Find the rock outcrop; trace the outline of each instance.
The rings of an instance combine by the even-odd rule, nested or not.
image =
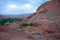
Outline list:
[[[59,19],[60,17],[60,0],[52,0],[50,1],[49,1],[41,5],[37,10],[35,14],[35,15],[32,16],[29,20],[30,22],[38,19],[43,19],[52,20]]]
[[[30,30],[33,30],[34,29],[34,33],[39,33],[47,38],[49,38],[45,40],[60,40],[59,38],[60,38],[60,0],[51,0],[51,1],[48,1],[40,6],[40,7],[37,9],[36,13],[31,16],[28,17],[27,21],[26,21],[27,23],[37,23],[39,25],[33,28],[33,26],[28,28],[28,27],[25,30],[28,32],[30,31],[31,34],[31,31]],[[31,29],[29,29],[29,28],[31,28]],[[27,29],[29,30],[27,31]],[[38,30],[37,30],[38,29]],[[32,31],[33,32],[33,31]],[[58,36],[59,35],[59,36]],[[52,39],[51,39],[52,38]],[[44,39],[43,40],[44,40]]]

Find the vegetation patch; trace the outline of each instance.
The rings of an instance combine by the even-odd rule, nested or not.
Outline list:
[[[21,23],[23,24],[20,24],[19,28],[23,28],[29,26],[34,26],[34,27],[38,24],[34,23],[29,23],[31,24],[25,23]]]
[[[13,23],[11,22],[21,21],[24,19],[20,18],[7,18],[5,19],[1,19],[0,21],[0,25],[4,25],[6,22]]]

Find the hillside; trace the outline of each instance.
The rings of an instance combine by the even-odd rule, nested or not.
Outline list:
[[[49,1],[45,3],[39,7],[38,8],[35,14],[34,14],[30,16],[32,17],[28,18],[28,21],[32,22],[31,21],[33,22],[38,20],[39,18],[39,20],[42,19],[52,20],[53,21],[60,18],[60,0],[55,0],[53,1]]]
[[[27,17],[27,19],[25,21],[25,22],[30,24],[30,23],[33,23],[33,24],[36,23],[35,26],[32,27],[29,27],[29,26],[25,29],[28,32],[31,31],[30,33],[34,31],[35,33],[40,33],[41,35],[48,37],[48,39],[47,40],[53,40],[53,39],[55,40],[56,39],[56,40],[59,40],[60,37],[60,31],[59,30],[60,30],[60,0],[51,0],[51,1],[48,1],[41,5],[40,7],[38,7],[38,9],[36,10],[36,13],[33,14],[33,15],[31,15],[31,16]],[[52,39],[49,39],[49,38],[52,38]],[[35,30],[33,30],[34,28]],[[32,29],[33,31],[31,31]],[[30,29],[31,28],[31,29]],[[27,30],[28,30],[28,31]]]

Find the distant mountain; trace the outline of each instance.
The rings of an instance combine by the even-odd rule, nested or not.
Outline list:
[[[33,13],[27,13],[29,14],[25,14],[13,15],[0,15],[1,20],[3,18],[25,18],[32,14]]]
[[[4,18],[3,15],[0,15],[0,19],[3,19]]]

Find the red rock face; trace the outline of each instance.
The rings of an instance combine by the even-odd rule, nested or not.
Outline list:
[[[35,26],[29,26],[23,29],[25,30],[25,31],[29,33],[30,32],[36,33],[40,33],[42,35],[52,34],[56,33],[57,27],[56,29],[56,24],[53,22],[51,21],[41,20],[38,22],[38,26],[34,27]]]
[[[28,17],[30,18],[28,21],[32,22],[30,21],[34,22],[34,20],[41,19],[43,19],[54,20],[58,18],[60,18],[60,0],[54,0],[46,2],[39,7],[38,8],[35,14],[36,15],[32,15]]]
[[[40,6],[37,10],[37,12],[41,10],[41,11],[45,10],[46,8],[47,10],[50,9],[54,8],[59,6],[60,8],[60,0],[51,0],[53,1],[49,1]],[[42,9],[43,9],[43,10],[42,10]]]
[[[29,32],[30,31],[30,29],[32,29],[32,30],[35,29],[36,31],[33,32],[40,33],[41,35],[44,35],[48,37],[51,37],[54,38],[54,40],[55,40],[55,38],[57,38],[57,40],[58,40],[58,38],[60,38],[60,0],[52,0],[45,3],[39,7],[39,8],[37,9],[36,14],[30,17],[30,19],[28,19],[27,23],[33,23],[36,22],[38,25],[37,27],[34,27],[35,28],[31,27],[31,28],[30,27],[27,27],[25,30],[28,29],[28,31],[27,32]],[[30,28],[30,29],[29,28]],[[37,30],[38,29],[38,30]],[[58,36],[59,35],[59,36]]]

